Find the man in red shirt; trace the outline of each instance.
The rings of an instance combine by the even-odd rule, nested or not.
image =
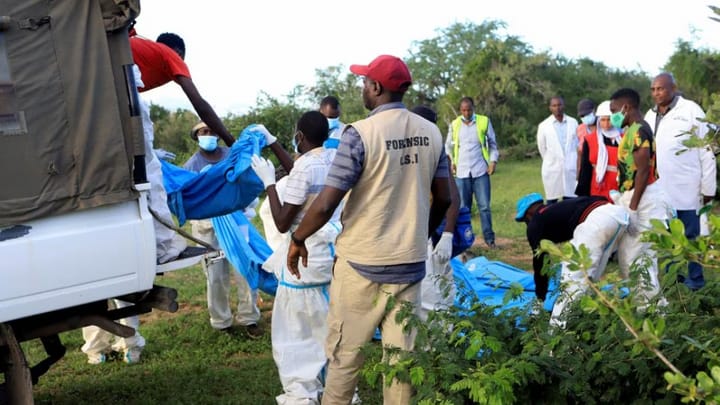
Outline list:
[[[162,33],[155,42],[139,36],[138,38],[133,29],[130,33],[130,43],[134,61],[140,70],[144,86],[138,88],[140,92],[147,91],[173,81],[179,84],[202,121],[229,146],[234,143],[234,139],[210,105],[200,94],[191,78],[189,70],[184,61],[185,51],[185,44],[181,37],[172,33]]]

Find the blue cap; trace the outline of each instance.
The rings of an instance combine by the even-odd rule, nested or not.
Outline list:
[[[543,202],[543,198],[541,194],[537,193],[531,193],[524,196],[518,200],[517,205],[517,212],[515,218],[516,221],[521,222],[530,206],[538,202]]]

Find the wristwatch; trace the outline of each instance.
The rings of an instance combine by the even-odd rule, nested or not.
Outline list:
[[[304,245],[304,240],[303,240],[296,238],[295,233],[296,232],[292,232],[290,235],[292,242],[297,245]]]

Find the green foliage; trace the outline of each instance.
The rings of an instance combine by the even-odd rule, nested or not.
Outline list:
[[[286,97],[288,101],[283,101],[265,94],[257,100],[257,106],[253,108],[247,113],[241,116],[231,115],[225,118],[226,126],[230,132],[238,136],[243,129],[252,123],[265,125],[270,132],[275,135],[286,150],[292,151],[292,139],[295,133],[295,124],[302,114],[311,108],[304,107],[301,101],[302,97],[302,87],[297,87],[291,94]]]
[[[449,123],[458,115],[459,100],[464,96],[472,96],[476,103],[476,112],[490,116],[497,136],[502,158],[522,158],[536,154],[535,138],[538,124],[549,115],[548,104],[550,96],[563,95],[566,102],[566,113],[576,115],[575,107],[579,99],[588,97],[598,102],[609,98],[612,92],[621,87],[632,87],[638,90],[649,107],[650,79],[642,72],[613,70],[601,63],[587,59],[573,60],[543,52],[535,53],[531,46],[514,36],[503,33],[507,25],[500,21],[486,21],[480,24],[468,23],[455,23],[438,31],[435,37],[414,42],[405,59],[413,76],[413,85],[404,98],[405,105],[412,107],[422,104],[435,108],[439,114],[438,124],[444,134]],[[283,100],[264,94],[258,98],[256,106],[241,115],[230,114],[224,120],[231,132],[237,134],[250,123],[263,123],[289,149],[295,122],[302,112],[319,108],[319,100],[328,95],[334,95],[340,100],[342,111],[341,120],[350,123],[367,115],[361,95],[362,87],[360,78],[350,73],[346,67],[339,65],[316,70],[316,84],[307,87],[297,86]],[[152,116],[157,126],[167,133],[156,137],[156,147],[162,147],[184,156],[195,151],[195,145],[184,137],[194,119],[181,119],[166,112]]]
[[[190,136],[191,128],[201,120],[192,112],[181,109],[171,112],[161,106],[150,104],[150,117],[154,124],[154,147],[171,151],[177,155],[176,159],[176,163],[180,164],[189,158],[197,149],[197,143]]]
[[[676,49],[664,67],[665,71],[672,72],[680,86],[680,89],[685,97],[696,101],[706,108],[713,103],[710,95],[720,92],[720,53],[709,49],[696,49],[691,41],[677,40]]]
[[[645,271],[646,262],[632,267],[630,279],[610,284],[608,280],[590,284],[591,290],[568,308],[565,329],[549,327],[549,314],[527,315],[529,308],[517,308],[498,313],[498,308],[471,299],[469,308],[430,312],[426,323],[407,313],[402,319],[417,331],[416,350],[412,353],[393,351],[395,362],[380,360],[369,364],[363,372],[369,384],[376,387],[382,376],[410,382],[417,391],[416,404],[435,404],[588,403],[658,403],[662,404],[695,402],[716,403],[720,400],[720,344],[717,318],[720,305],[720,283],[715,272],[719,262],[711,251],[720,244],[720,217],[710,215],[711,234],[695,242],[686,240],[681,221],[672,221],[667,229],[658,222],[644,237],[652,242],[662,261],[660,268],[673,264],[662,278],[662,301],[658,297],[648,302],[637,296],[635,287]],[[591,265],[588,249],[583,246],[577,248],[568,243],[556,245],[544,240],[540,247],[553,258],[553,262],[564,261],[570,271],[586,271]],[[698,260],[706,264],[707,286],[693,293],[683,284],[676,282],[677,272],[685,268],[688,260]],[[520,291],[515,286],[506,293],[505,303],[511,302]]]
[[[306,93],[308,99],[313,100],[314,105],[319,109],[319,103],[322,98],[330,95],[335,96],[339,100],[341,108],[341,121],[348,123],[364,118],[367,113],[361,96],[362,90],[362,82],[359,77],[351,73],[348,68],[341,65],[328,67],[324,70],[316,70],[317,81],[315,85],[309,88]]]
[[[415,43],[407,60],[414,79],[413,91],[406,96],[407,105],[429,104],[439,111],[439,123],[444,130],[458,114],[459,100],[467,95],[476,101],[476,111],[491,118],[503,155],[518,158],[535,153],[535,137],[538,123],[549,115],[548,104],[550,96],[561,95],[565,97],[567,114],[575,115],[575,106],[581,98],[589,97],[599,102],[606,99],[620,87],[634,87],[649,101],[649,79],[641,72],[623,72],[610,69],[601,63],[585,59],[573,61],[543,53],[534,53],[531,47],[516,37],[502,34],[505,24],[497,21],[486,21],[479,25],[471,23],[457,23],[439,32],[437,37]]]

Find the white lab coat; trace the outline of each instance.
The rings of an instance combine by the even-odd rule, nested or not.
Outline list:
[[[698,210],[700,206],[700,200],[697,196],[714,196],[716,191],[716,167],[715,156],[709,148],[698,148],[690,149],[678,154],[679,151],[687,149],[682,143],[691,136],[685,132],[690,132],[693,126],[697,126],[697,135],[704,138],[708,131],[707,124],[699,121],[705,117],[704,111],[694,102],[680,97],[677,102],[661,120],[657,128],[655,128],[656,113],[651,109],[645,114],[645,121],[657,132],[654,134],[657,152],[656,163],[659,177],[658,183],[665,192],[671,205],[677,210]]]
[[[566,138],[565,145],[561,145],[553,124],[555,118],[552,114],[538,125],[537,140],[538,149],[542,159],[542,166],[541,173],[546,199],[556,199],[566,196],[575,196],[577,165],[577,157],[578,141],[576,133],[578,124],[574,118],[564,114],[563,119],[566,123]]]

